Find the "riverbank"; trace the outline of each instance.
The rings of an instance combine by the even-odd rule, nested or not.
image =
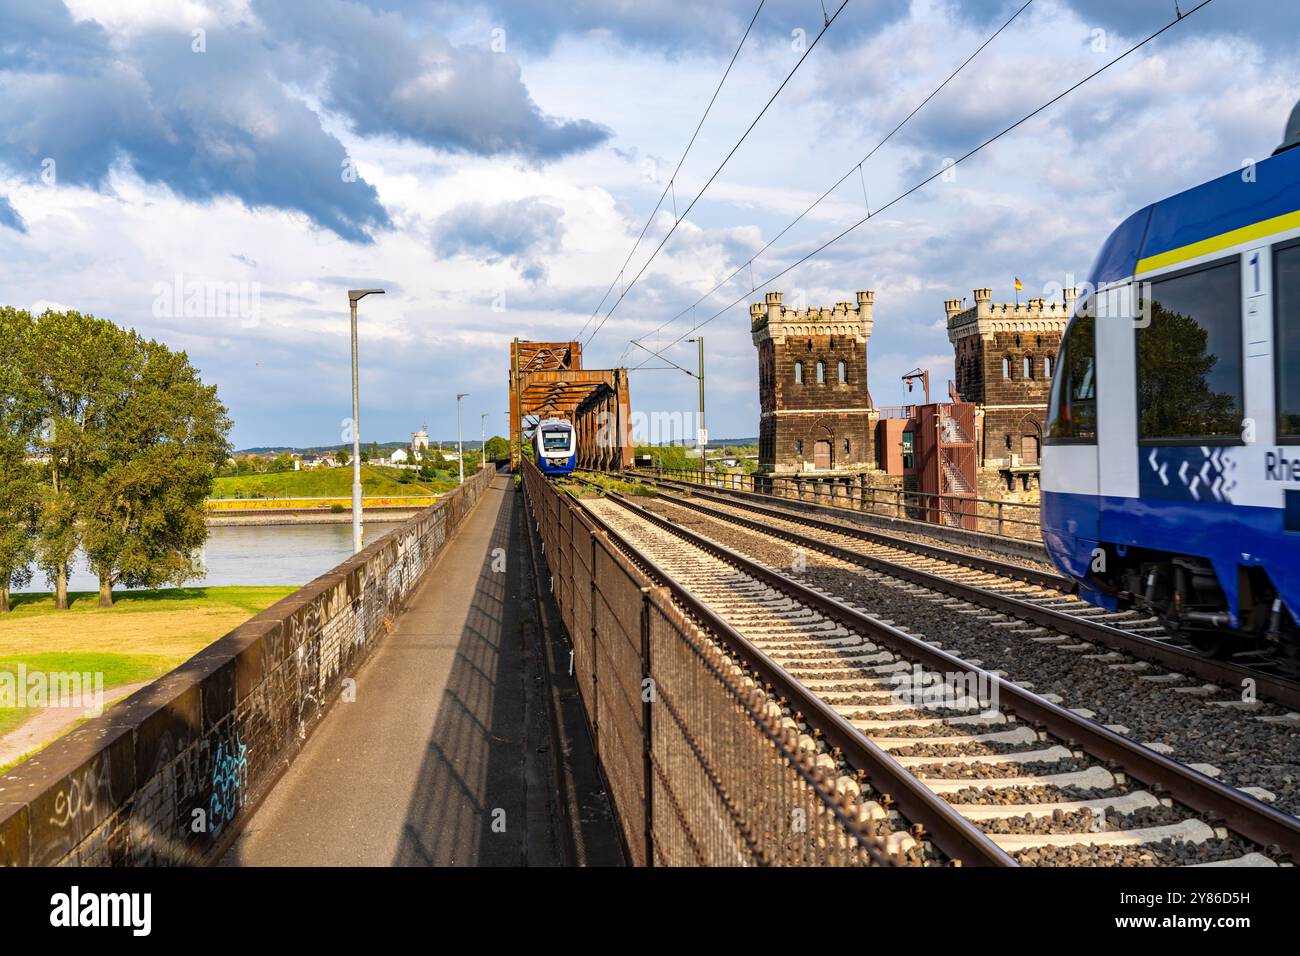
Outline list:
[[[280,526],[327,524],[341,524],[350,525],[352,520],[351,508],[340,511],[295,509],[277,510],[267,509],[238,512],[208,513],[205,517],[206,527]],[[388,507],[366,507],[362,509],[367,523],[378,520],[388,524],[404,521],[418,514],[421,508]]]
[[[18,593],[13,596],[14,610],[0,616],[0,679],[12,690],[34,694],[34,688],[52,687],[66,675],[88,675],[96,692],[102,689],[106,704],[163,675],[239,625],[297,589],[292,586],[265,587],[209,587],[117,592],[113,608],[99,608],[97,592],[73,592],[68,611],[58,611],[49,593]],[[31,699],[0,699],[0,771],[48,744],[85,718],[85,706],[50,707],[43,693]],[[26,686],[18,689],[17,680],[21,674]]]

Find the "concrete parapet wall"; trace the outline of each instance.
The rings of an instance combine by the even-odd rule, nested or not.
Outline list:
[[[0,778],[0,865],[199,865],[219,860],[256,806],[296,756],[326,710],[337,704],[346,682],[390,628],[404,601],[488,486],[496,472],[488,468],[364,550],[223,637],[157,681],[89,721]]]

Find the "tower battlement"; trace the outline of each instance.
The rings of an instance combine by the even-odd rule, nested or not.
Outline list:
[[[955,344],[959,338],[970,335],[992,336],[998,333],[1061,333],[1072,314],[1077,296],[1077,289],[1064,289],[1061,302],[1049,302],[1043,298],[1030,298],[1021,303],[992,303],[990,288],[973,289],[974,306],[965,307],[961,299],[948,299],[944,301],[949,341]]]
[[[976,404],[982,421],[981,447],[982,463],[986,468],[1037,467],[1045,426],[1050,382],[1056,371],[1057,351],[1077,299],[1077,289],[1064,289],[1061,300],[1052,302],[1038,296],[1019,303],[993,303],[990,288],[973,289],[974,306],[966,307],[962,299],[950,298],[944,301],[948,334],[954,349],[955,387],[961,399]]]
[[[789,337],[826,336],[851,337],[854,341],[865,344],[871,335],[873,324],[874,290],[856,292],[856,302],[840,301],[831,306],[788,308],[783,305],[783,293],[779,291],[767,292],[763,303],[752,303],[750,307],[752,339],[756,346],[765,340],[782,341]]]
[[[766,292],[763,301],[750,304],[751,335],[759,357],[760,436],[760,468],[767,473],[843,473],[867,468],[873,460],[871,399],[867,386],[867,346],[873,327],[874,291],[857,291],[856,302],[840,301],[828,306],[786,308],[781,291]]]

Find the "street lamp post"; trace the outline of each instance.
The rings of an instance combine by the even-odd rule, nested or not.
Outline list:
[[[457,393],[457,432],[459,476],[459,483],[463,485],[464,479],[463,452],[463,445],[461,435],[461,415],[462,399],[470,394],[468,393]]]
[[[699,407],[699,420],[697,438],[701,459],[701,480],[703,481],[707,467],[706,461],[707,453],[707,433],[705,417],[704,350],[704,340],[702,336],[695,339],[691,339],[687,341],[698,343],[698,367]]]
[[[353,549],[355,554],[362,550],[362,490],[360,473],[359,397],[357,302],[369,294],[384,294],[385,290],[379,289],[348,290],[351,319],[351,360],[352,394],[353,468],[352,504]]]

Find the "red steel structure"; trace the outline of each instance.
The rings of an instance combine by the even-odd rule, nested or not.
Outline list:
[[[633,451],[631,436],[630,394],[627,368],[583,370],[580,342],[533,342],[517,339],[511,340],[510,389],[511,469],[518,470],[523,442],[529,441],[538,423],[545,418],[562,418],[573,422],[578,442],[577,468],[597,470],[619,470],[631,467]]]

